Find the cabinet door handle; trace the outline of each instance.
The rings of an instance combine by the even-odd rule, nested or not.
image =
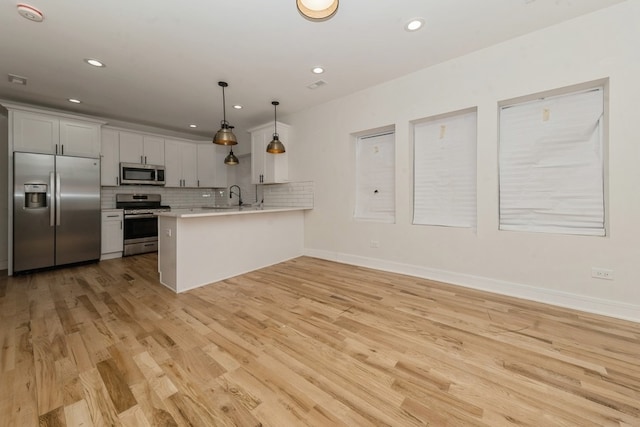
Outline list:
[[[111,215],[107,215],[108,218],[115,218],[120,216],[117,214],[113,214]]]
[[[64,155],[64,144],[61,144],[61,154]]]
[[[55,144],[55,154],[58,154],[58,144]]]
[[[120,224],[120,230],[124,229],[123,228],[123,222],[121,219]]]
[[[119,177],[116,176],[115,180],[116,184],[117,187],[119,184]]]
[[[198,179],[197,182],[197,186],[200,187],[200,183]]]
[[[140,162],[141,164],[144,163],[143,157],[141,154],[140,158]]]
[[[144,163],[147,164],[147,156],[144,156]]]

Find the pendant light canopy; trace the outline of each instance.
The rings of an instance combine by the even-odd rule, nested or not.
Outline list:
[[[239,160],[235,155],[232,150],[231,148],[229,153],[224,160],[224,164],[229,165],[238,165],[239,161]]]
[[[232,128],[226,120],[226,110],[225,95],[224,88],[229,85],[225,82],[221,82],[223,81],[217,83],[222,88],[223,98],[223,119],[221,122],[221,126],[220,130],[218,130],[213,139],[213,144],[224,145],[236,145],[237,141],[236,136],[232,133]]]
[[[277,101],[273,101],[271,105],[274,105],[274,128],[273,139],[268,145],[266,151],[269,153],[276,154],[285,153],[285,148],[283,144],[279,139],[279,136],[277,132],[277,107],[280,103]]]
[[[339,3],[339,0],[296,0],[298,10],[302,15],[305,18],[311,21],[322,21],[327,20],[334,16],[337,11]]]

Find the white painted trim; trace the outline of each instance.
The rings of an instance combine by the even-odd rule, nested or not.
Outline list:
[[[304,253],[308,256],[348,264],[417,277],[518,298],[579,310],[590,313],[608,316],[629,321],[640,322],[640,306],[564,292],[484,277],[465,274],[380,259],[364,257],[350,254],[305,248]]]

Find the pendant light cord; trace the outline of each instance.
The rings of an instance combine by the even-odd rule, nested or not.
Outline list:
[[[225,93],[224,86],[222,86],[223,96],[223,123],[227,123],[226,120],[226,110]]]
[[[272,102],[272,103],[274,106],[274,134],[277,135],[278,135],[277,130],[277,105],[279,105],[280,104],[276,101]]]

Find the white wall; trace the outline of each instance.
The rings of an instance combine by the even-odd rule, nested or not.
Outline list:
[[[292,174],[299,181],[315,181],[315,205],[305,219],[305,245],[307,254],[345,262],[422,276],[640,321],[640,137],[640,113],[637,105],[640,98],[640,1],[629,1],[613,7],[494,46],[323,105],[286,117],[296,131],[296,151],[291,153]],[[498,231],[497,121],[498,101],[608,77],[610,81],[609,179],[608,236],[603,238]],[[478,106],[478,230],[412,225],[412,146],[410,120]],[[397,224],[357,222],[352,219],[354,207],[354,132],[396,124],[396,190]],[[591,266],[614,269],[615,281],[598,280],[591,277]],[[379,248],[370,248],[370,240],[379,240]]]
[[[8,168],[8,111],[0,106],[0,270],[4,270],[8,268],[8,247],[7,243],[8,235]]]

